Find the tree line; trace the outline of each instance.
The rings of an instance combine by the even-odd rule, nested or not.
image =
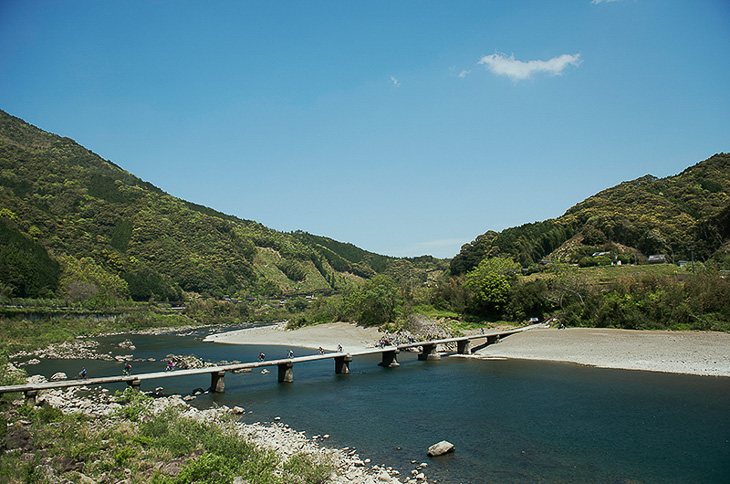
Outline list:
[[[385,275],[380,275],[341,295],[315,301],[300,312],[291,315],[292,325],[301,325],[340,321],[350,321],[368,325],[388,325],[394,328],[407,328],[410,315],[417,314],[445,315],[456,320],[482,322],[499,321],[523,323],[533,318],[543,321],[553,318],[570,326],[603,327],[634,329],[658,329],[730,331],[730,279],[719,270],[703,267],[695,273],[671,265],[655,266],[659,271],[649,271],[637,275],[627,270],[607,283],[588,278],[583,268],[564,264],[554,264],[537,274],[523,275],[520,265],[509,258],[485,258],[475,269],[463,275],[441,278],[434,287],[414,287]]]

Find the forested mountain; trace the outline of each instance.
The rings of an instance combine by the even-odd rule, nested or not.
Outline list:
[[[380,273],[403,274],[404,266],[408,275],[425,281],[431,272],[445,262],[430,258],[423,260],[398,259],[370,253],[354,246],[300,232],[290,234],[276,231],[250,220],[244,220],[177,198],[138,178],[69,139],[45,132],[0,110],[0,295],[8,297],[67,297],[87,300],[90,292],[104,287],[106,292],[98,297],[131,297],[135,299],[180,300],[183,291],[205,295],[238,297],[332,291]]]
[[[448,266],[448,262],[426,256],[418,258],[394,258],[368,252],[353,245],[301,231],[284,233],[171,196],[67,138],[50,134],[0,110],[0,297],[56,297],[84,301],[90,298],[180,300],[184,293],[238,297],[336,291],[381,274],[413,284],[435,280]],[[570,208],[562,217],[480,235],[451,260],[451,275],[465,274],[489,256],[510,256],[524,268],[546,260],[594,265],[616,261],[642,261],[652,254],[666,254],[668,258],[716,262],[725,269],[730,261],[730,155],[720,153],[674,176],[658,179],[649,175],[609,188]]]
[[[685,170],[678,175],[660,179],[649,175],[604,190],[572,207],[562,217],[506,229],[499,233],[490,230],[464,246],[451,262],[452,275],[463,274],[476,267],[484,257],[509,256],[526,268],[544,259],[553,261],[580,263],[587,265],[614,260],[644,260],[652,254],[665,254],[668,261],[695,258],[704,261],[713,260],[723,267],[729,265],[728,242],[730,238],[730,154],[720,153]],[[593,254],[606,252],[602,259],[596,258]]]

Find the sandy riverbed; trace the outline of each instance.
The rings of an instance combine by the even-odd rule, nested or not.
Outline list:
[[[501,343],[491,345],[477,351],[475,355],[488,358],[501,357],[523,359],[569,362],[600,367],[717,376],[730,376],[730,333],[647,331],[638,331],[606,329],[571,328],[563,330],[550,328],[532,330],[502,338]],[[208,336],[206,340],[220,343],[294,346],[312,348],[322,347],[328,351],[334,351],[339,343],[346,351],[351,352],[374,346],[382,335],[376,328],[365,328],[345,323],[332,323],[302,328],[292,331],[285,330],[284,325],[251,328]]]
[[[284,323],[274,325],[257,327],[210,335],[205,340],[219,343],[238,344],[294,346],[316,349],[321,347],[327,351],[335,351],[339,343],[345,352],[353,352],[375,346],[382,334],[377,328],[356,326],[348,323],[331,323],[305,327],[295,330],[286,330]]]
[[[498,344],[490,345],[476,353],[482,356],[570,362],[599,367],[719,376],[730,376],[730,334],[705,332],[640,331],[609,329],[572,328],[561,330],[551,328],[532,330],[506,337]]]

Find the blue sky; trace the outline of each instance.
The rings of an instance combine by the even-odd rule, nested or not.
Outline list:
[[[175,196],[284,231],[307,230],[386,255],[451,257],[481,233],[561,216],[568,208],[604,188],[651,173],[663,178],[720,152],[730,152],[730,4],[727,0],[420,1],[145,2],[0,0],[0,108],[45,130],[68,137]]]

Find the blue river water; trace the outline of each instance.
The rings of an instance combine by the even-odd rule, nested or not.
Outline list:
[[[201,395],[194,402],[195,406],[238,405],[245,408],[244,422],[270,422],[276,417],[310,436],[329,434],[328,446],[356,448],[360,456],[409,474],[413,461],[429,463],[426,473],[430,482],[456,483],[513,482],[592,483],[730,483],[730,378],[721,378],[593,368],[571,364],[515,360],[480,360],[452,357],[434,361],[418,361],[415,353],[400,353],[398,369],[378,367],[379,356],[354,358],[349,375],[335,375],[333,360],[305,363],[294,366],[294,383],[278,384],[275,366],[268,373],[226,374],[226,393]],[[209,361],[255,361],[260,350],[270,359],[284,358],[290,347],[231,345],[203,342],[206,331],[183,335],[128,335],[102,338],[103,350],[118,354],[130,353],[115,344],[129,338],[135,345],[134,358],[158,360],[133,362],[134,373],[163,370],[165,354],[192,354]],[[84,360],[49,360],[28,368],[29,373],[49,375],[60,370],[72,375],[85,365],[90,377],[120,374],[122,363]],[[190,394],[193,389],[210,387],[210,375],[143,382],[142,391],[162,386],[166,393]],[[443,439],[455,444],[455,453],[434,459],[426,457],[427,447]],[[311,350],[294,348],[296,356],[315,353]],[[124,385],[108,386],[113,389],[124,389]]]

